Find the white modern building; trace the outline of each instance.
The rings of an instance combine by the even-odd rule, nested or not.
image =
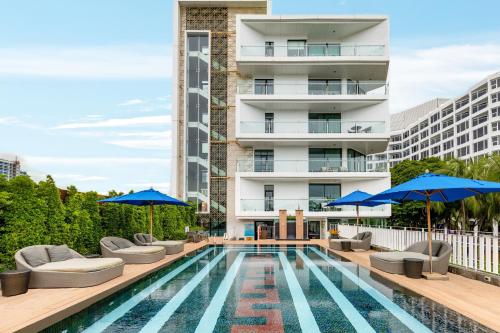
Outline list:
[[[385,152],[390,136],[387,75],[389,63],[388,17],[382,16],[355,16],[325,15],[319,16],[271,15],[270,1],[179,1],[175,28],[178,48],[175,70],[179,84],[175,88],[174,119],[177,124],[176,132],[173,187],[179,197],[197,202],[200,215],[213,234],[223,232],[238,238],[255,234],[259,225],[266,229],[268,237],[281,238],[325,237],[330,223],[355,217],[354,207],[327,208],[326,203],[355,190],[377,193],[391,187],[387,163],[381,162],[369,171],[366,155]],[[294,224],[295,210],[302,210],[304,217],[304,235],[298,235],[295,227],[288,228],[288,235],[278,235],[279,211],[287,210],[289,224]],[[391,216],[390,206],[360,209],[361,217],[384,218]],[[224,16],[212,25],[203,25],[188,18],[202,11]],[[211,28],[228,30],[227,41],[220,42],[222,33]],[[226,18],[227,26],[220,23]]]
[[[378,159],[385,160],[389,159],[391,167],[405,159],[418,160],[430,157],[469,159],[500,152],[500,72],[497,72],[480,81],[463,94],[454,99],[435,99],[410,109],[391,116],[391,139],[386,153],[378,154],[369,157],[370,161],[369,168],[374,168]]]
[[[20,161],[16,159],[15,160],[11,160],[2,158],[0,158],[0,175],[4,175],[6,178],[8,180],[18,176],[25,173],[21,172],[21,168]]]

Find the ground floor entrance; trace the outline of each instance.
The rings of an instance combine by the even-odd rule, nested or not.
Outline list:
[[[255,221],[254,224],[254,231],[257,239],[259,240],[272,239],[274,238],[274,221],[270,220],[271,221]]]

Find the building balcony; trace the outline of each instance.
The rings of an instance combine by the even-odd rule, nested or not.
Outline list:
[[[269,178],[333,178],[356,178],[365,177],[369,178],[388,177],[388,165],[387,161],[377,161],[376,168],[369,168],[369,162],[364,159],[332,159],[285,160],[270,160],[248,159],[241,159],[237,161],[237,171],[241,177],[258,178],[264,177]]]
[[[288,122],[272,121],[242,121],[237,124],[236,133],[236,137],[241,144],[251,146],[265,142],[282,143],[286,144],[292,142],[298,145],[306,145],[331,142],[336,141],[343,146],[349,146],[367,154],[377,153],[385,150],[389,139],[389,135],[385,121],[354,121],[330,120],[326,121],[318,120],[311,120],[307,121],[292,121]]]
[[[288,199],[270,198],[261,198],[257,199],[240,199],[240,209],[239,216],[260,217],[277,217],[280,210],[285,209],[292,214],[295,210],[303,210],[306,217],[356,217],[356,210],[354,206],[345,206],[327,207],[326,205],[335,199],[319,198]],[[390,216],[390,209],[384,205],[375,207],[360,207],[360,216],[367,217],[386,216]]]
[[[274,100],[303,100],[308,101],[312,99],[316,101],[330,101],[376,99],[380,100],[386,99],[389,91],[388,84],[384,81],[365,81],[351,82],[347,81],[341,82],[326,82],[323,80],[313,80],[303,83],[279,83],[269,82],[263,83],[250,81],[245,81],[239,82],[237,86],[237,94],[239,94],[241,99],[261,100],[265,101]]]
[[[386,134],[386,125],[385,121],[374,121],[324,120],[311,120],[307,121],[290,121],[286,122],[274,121],[240,121],[240,133],[244,136],[250,135],[257,136],[266,135],[266,137],[285,135],[293,135],[322,136],[335,137],[358,136],[368,134]]]
[[[268,60],[275,58],[289,58],[292,60],[300,60],[296,58],[309,57],[334,57],[339,60],[339,57],[380,57],[385,56],[385,45],[368,45],[346,44],[318,43],[308,44],[299,46],[279,45],[242,45],[240,52],[241,60],[245,57],[263,57],[262,61]]]

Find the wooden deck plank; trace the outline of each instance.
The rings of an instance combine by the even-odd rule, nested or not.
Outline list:
[[[122,276],[95,287],[83,288],[49,289],[31,289],[25,294],[12,297],[0,297],[0,332],[35,332],[79,311],[129,285],[154,271],[161,269],[186,254],[207,245],[207,241],[195,244],[191,243],[186,244],[184,252],[176,255],[171,255],[156,263],[140,265],[126,265]],[[362,252],[345,252],[331,251],[379,274],[385,278],[399,285],[456,311],[492,329],[500,331],[500,288],[453,274],[449,274],[449,281],[414,280],[399,275],[389,274],[370,267],[368,255],[374,251]],[[244,241],[224,241],[218,238],[210,240],[210,244],[225,244],[240,245],[259,244],[263,245],[308,244],[316,244],[328,248],[328,240],[294,241],[282,241],[268,240],[256,242]]]

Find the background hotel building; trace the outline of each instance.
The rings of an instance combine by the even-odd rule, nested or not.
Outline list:
[[[213,234],[228,233],[232,238],[252,234],[260,224],[267,232],[267,237],[283,238],[324,237],[329,223],[356,216],[353,207],[327,209],[324,204],[356,189],[375,193],[391,187],[387,163],[379,163],[376,168],[368,171],[365,155],[384,152],[389,141],[389,123],[387,74],[389,65],[388,20],[386,16],[272,16],[269,1],[178,1],[174,23],[175,40],[174,49],[174,98],[173,117],[175,125],[172,188],[177,196],[197,203],[200,218]],[[390,205],[360,210],[363,217],[383,218],[390,216]],[[302,213],[294,220],[285,216],[283,210],[294,217],[296,210],[303,210],[304,224],[298,227],[302,220]],[[280,209],[289,227],[279,226]]]
[[[480,81],[462,95],[454,99],[435,99],[400,113],[391,115],[391,138],[387,152],[370,156],[369,168],[376,168],[379,159],[385,162],[389,158],[391,167],[406,159],[418,160],[430,157],[469,159],[500,152],[500,71]]]

